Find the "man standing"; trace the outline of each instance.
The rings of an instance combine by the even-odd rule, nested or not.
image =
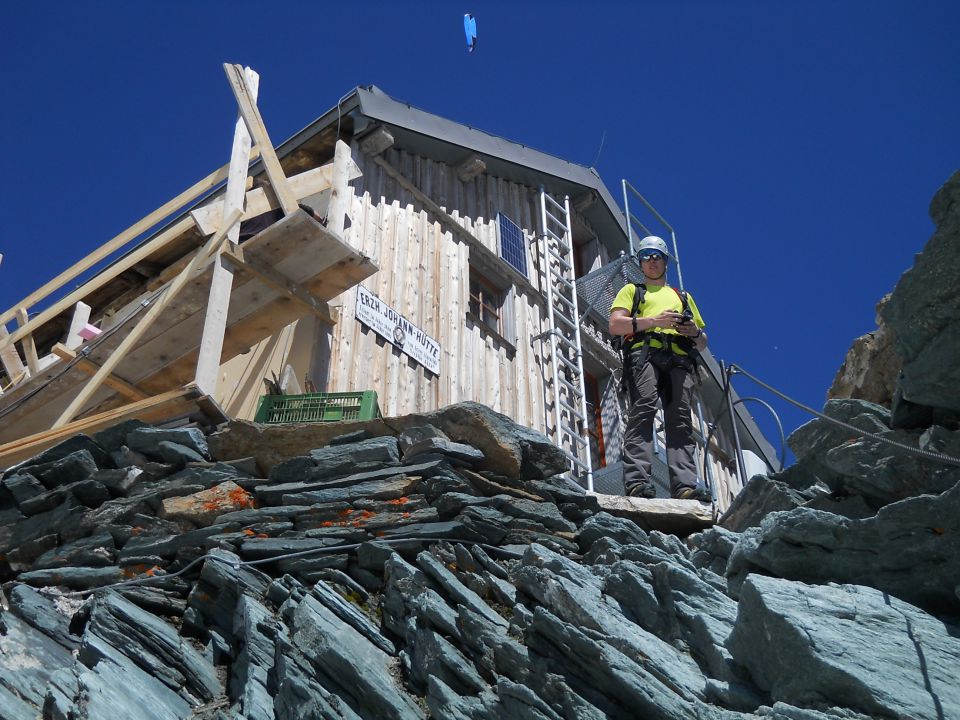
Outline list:
[[[640,242],[637,253],[645,281],[641,285],[629,284],[621,288],[612,305],[608,331],[615,336],[623,336],[625,352],[624,378],[629,391],[630,406],[623,448],[624,485],[628,496],[650,498],[656,496],[651,477],[652,470],[654,422],[658,398],[663,408],[671,494],[673,498],[710,501],[710,494],[698,485],[690,401],[695,365],[694,354],[706,348],[707,337],[703,330],[705,324],[692,298],[666,284],[667,263],[670,258],[665,242],[657,236],[647,236]]]

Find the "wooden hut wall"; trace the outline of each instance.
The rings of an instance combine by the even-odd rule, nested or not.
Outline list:
[[[354,183],[350,228],[344,233],[347,241],[378,264],[380,271],[362,285],[441,344],[440,377],[399,352],[355,318],[356,289],[343,294],[341,320],[333,330],[327,387],[330,392],[376,389],[385,416],[423,411],[466,400],[476,400],[508,415],[521,424],[544,429],[544,385],[531,337],[541,331],[540,304],[522,288],[514,287],[513,302],[505,305],[516,331],[515,344],[504,342],[469,320],[470,247],[428,212],[402,185],[387,175],[375,162],[354,148],[354,156],[364,175]],[[496,213],[504,212],[532,238],[536,222],[536,198],[527,187],[484,174],[465,182],[458,179],[455,167],[391,148],[382,157],[440,206],[497,257]],[[528,268],[534,268],[528,248]]]

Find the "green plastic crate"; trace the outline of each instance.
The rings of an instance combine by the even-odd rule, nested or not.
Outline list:
[[[255,417],[255,422],[267,424],[284,423],[306,423],[333,422],[355,420],[371,420],[381,417],[375,390],[360,392],[321,393],[294,395],[261,395]]]

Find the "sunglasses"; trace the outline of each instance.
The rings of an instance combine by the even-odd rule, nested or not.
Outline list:
[[[640,256],[640,261],[663,260],[665,257],[660,253],[650,253],[648,254],[644,254]]]

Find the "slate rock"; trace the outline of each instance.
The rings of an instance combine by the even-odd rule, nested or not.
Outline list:
[[[29,473],[20,473],[6,478],[2,482],[3,487],[10,492],[18,506],[22,503],[29,500],[33,497],[46,492],[46,488],[42,483]]]
[[[240,650],[236,660],[232,665],[231,687],[238,698],[242,715],[249,720],[274,720],[274,702],[270,691],[271,677],[276,651],[275,638],[280,631],[278,624],[269,610],[257,600],[243,594],[238,601],[234,622],[234,635],[240,639]]]
[[[90,457],[93,461],[94,465],[102,467],[112,467],[109,456],[101,446],[88,436],[81,434],[72,436],[52,447],[31,458],[9,468],[2,473],[4,478],[24,472],[37,476],[41,469],[52,467],[54,463],[69,456],[85,451],[87,453],[82,457]]]
[[[126,579],[122,570],[112,566],[105,567],[61,567],[37,570],[21,573],[18,578],[20,582],[38,587],[61,586],[76,590],[96,588],[120,582]]]
[[[197,462],[203,462],[206,460],[205,456],[188,446],[175,442],[167,440],[162,440],[157,443],[157,453],[164,462],[183,467],[186,463]]]
[[[32,565],[34,570],[71,566],[103,567],[113,565],[116,559],[115,545],[113,537],[110,533],[106,532],[79,539],[52,549],[37,558]]]
[[[508,625],[507,621],[493,610],[475,593],[461,583],[451,571],[430,552],[421,552],[417,558],[417,564],[427,577],[431,578],[441,590],[443,595],[447,597],[455,605],[463,605],[491,622],[504,628]]]
[[[328,443],[329,446],[335,446],[351,444],[369,439],[374,436],[367,430],[361,429],[331,438]]]
[[[383,718],[390,720],[405,720],[425,717],[417,703],[393,681],[390,671],[392,657],[372,644],[352,627],[330,612],[313,596],[307,594],[287,615],[291,642],[312,664],[321,683],[339,696],[361,716]]]
[[[729,557],[740,538],[739,534],[720,526],[714,527],[692,536],[688,537],[687,541],[692,548],[691,561],[696,568],[706,568],[720,575],[724,575]]]
[[[161,516],[166,519],[177,521],[186,521],[196,526],[207,526],[214,522],[219,516],[245,509],[253,508],[255,504],[253,496],[230,480],[206,490],[190,495],[168,498],[163,500]]]
[[[407,447],[403,454],[405,464],[410,463],[413,459],[426,453],[437,453],[457,462],[470,465],[478,463],[484,459],[483,452],[465,443],[456,443],[447,439],[432,437],[423,440]]]
[[[133,450],[156,459],[163,459],[159,446],[160,441],[167,441],[187,447],[200,455],[204,459],[210,459],[208,444],[202,431],[196,428],[184,428],[162,429],[150,427],[137,427],[126,434],[126,445]]]
[[[31,466],[30,473],[36,476],[46,487],[51,488],[84,480],[97,471],[98,467],[94,457],[88,448],[84,447],[49,463]]]
[[[720,526],[734,532],[739,532],[759,524],[763,517],[771,512],[791,509],[802,505],[806,499],[788,486],[767,475],[754,475],[738,494],[718,522]]]
[[[67,616],[60,612],[49,598],[26,585],[16,585],[10,590],[9,597],[10,610],[13,614],[63,647],[71,651],[79,647],[79,638],[71,633]]]
[[[417,689],[425,690],[429,678],[436,678],[460,695],[474,695],[485,689],[487,684],[474,668],[472,663],[451,643],[431,629],[421,624],[408,639],[409,669],[411,682]]]
[[[456,620],[457,614],[431,586],[425,574],[402,559],[398,554],[394,553],[388,560],[384,567],[385,583],[381,606],[385,627],[400,637],[405,637],[409,626],[415,627],[415,622],[426,622],[431,627],[447,637],[458,640],[460,635]]]
[[[315,504],[339,502],[347,502],[367,498],[383,500],[396,499],[413,493],[419,481],[419,477],[410,477],[403,475],[397,475],[387,479],[364,482],[349,487],[303,492],[296,492],[283,495],[282,500],[284,504]]]
[[[74,661],[71,650],[13,613],[3,613],[0,618],[0,700],[6,701],[0,707],[0,714],[10,712],[10,717],[27,717],[34,720],[39,714],[51,675],[59,669],[71,667]],[[33,714],[24,715],[25,711]]]
[[[92,474],[90,479],[97,482],[106,487],[113,497],[126,497],[130,492],[144,476],[143,470],[138,467],[123,467],[119,469],[111,469],[99,470]]]
[[[141,428],[153,428],[149,424],[137,419],[129,419],[118,423],[102,430],[93,435],[94,441],[108,453],[112,453],[128,445],[126,438],[129,433]]]
[[[599,512],[584,522],[578,535],[578,541],[581,551],[587,551],[595,541],[601,538],[611,538],[622,544],[649,544],[649,539],[647,533],[631,521],[611,515],[605,512]]]
[[[806,582],[840,582],[873,587],[933,612],[960,614],[960,601],[955,592],[956,579],[960,573],[960,488],[960,483],[940,496],[919,496],[885,506],[873,517],[861,520],[851,520],[826,513],[802,508],[767,516],[759,527],[743,533],[729,560],[727,575],[732,593],[736,593],[748,573],[755,572]]]
[[[362,483],[370,483],[377,480],[405,475],[409,476],[431,474],[441,465],[441,460],[401,468],[391,465],[357,473],[353,472],[338,478],[316,480],[312,474],[307,473],[304,480],[295,482],[275,482],[268,484],[257,484],[255,491],[259,500],[264,503],[275,505],[280,504],[285,496],[348,487]]]
[[[960,715],[960,690],[956,682],[956,663],[960,653],[958,628],[945,628],[943,623],[915,607],[873,589],[849,585],[811,586],[798,582],[753,575],[744,583],[735,627],[727,644],[735,660],[749,671],[752,680],[775,700],[802,706],[839,705],[873,716],[938,720]]]

